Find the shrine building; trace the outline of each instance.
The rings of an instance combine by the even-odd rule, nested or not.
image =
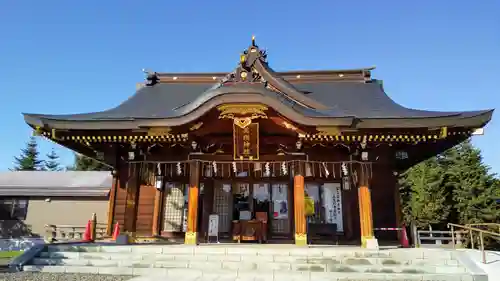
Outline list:
[[[203,243],[216,239],[220,241],[307,244],[365,244],[379,240],[397,241],[396,232],[376,232],[374,228],[401,228],[401,209],[397,175],[405,169],[456,145],[482,130],[492,117],[493,110],[458,112],[440,112],[406,108],[393,101],[384,91],[383,82],[372,77],[372,68],[337,70],[312,70],[275,72],[268,63],[266,52],[258,47],[252,38],[252,44],[241,54],[236,69],[228,73],[169,73],[147,72],[145,82],[138,86],[135,94],[116,107],[105,111],[79,114],[58,115],[24,114],[25,121],[39,134],[74,151],[112,166],[115,183],[110,193],[108,231],[118,222],[122,232],[135,237],[148,237],[192,244]]]

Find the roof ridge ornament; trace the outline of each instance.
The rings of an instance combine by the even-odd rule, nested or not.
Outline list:
[[[214,90],[227,84],[238,83],[262,83],[265,88],[280,94],[300,105],[307,108],[324,110],[328,109],[328,107],[311,98],[308,97],[289,82],[284,79],[271,68],[269,66],[267,60],[267,55],[266,51],[259,48],[255,42],[255,36],[252,36],[252,44],[240,55],[239,64],[233,72],[229,73],[209,90]]]
[[[153,86],[159,82],[160,80],[157,73],[146,69],[142,69],[143,73],[147,74],[146,75],[145,80],[145,85],[148,86]]]
[[[253,34],[250,46],[240,54],[239,63],[235,70],[229,73],[223,78],[221,79],[220,83],[216,84],[213,88],[217,88],[221,86],[226,83],[236,83],[241,82],[254,83],[258,83],[258,82],[266,84],[267,82],[257,70],[254,66],[257,61],[261,61],[262,63],[266,63],[267,55],[266,50],[260,50],[255,41],[255,37]]]

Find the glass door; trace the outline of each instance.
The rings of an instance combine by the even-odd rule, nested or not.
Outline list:
[[[290,230],[289,207],[290,209],[289,203],[288,184],[284,183],[277,183],[271,185],[271,203],[270,210],[272,215],[271,224],[271,230],[273,234],[281,236],[285,236],[290,234]]]
[[[233,213],[232,220],[241,220],[245,221],[252,220],[254,217],[251,199],[250,194],[250,184],[246,183],[235,183],[233,189],[232,197],[233,207]]]
[[[271,198],[270,193],[269,184],[265,183],[254,183],[253,186],[253,197],[252,195],[253,203],[253,207],[255,219],[266,222],[267,223],[269,221],[270,217]]]

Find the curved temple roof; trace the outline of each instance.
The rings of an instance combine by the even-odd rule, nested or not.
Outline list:
[[[381,84],[376,80],[365,78],[370,69],[335,71],[314,71],[275,73],[268,65],[265,52],[261,50],[253,43],[242,56],[238,68],[224,77],[216,84],[208,78],[212,75],[214,79],[221,74],[187,74],[189,76],[198,76],[196,83],[188,79],[184,82],[176,80],[176,74],[149,73],[146,86],[138,89],[134,95],[116,107],[105,111],[81,114],[59,115],[24,114],[26,122],[33,126],[45,126],[58,129],[133,129],[141,127],[164,126],[177,126],[193,121],[216,106],[225,103],[243,102],[260,103],[267,105],[286,117],[300,124],[315,126],[355,126],[359,128],[379,128],[462,127],[481,128],[491,120],[493,110],[458,112],[443,112],[419,110],[404,107],[396,103],[385,93]],[[359,79],[338,79],[343,73],[358,73]],[[298,79],[302,74],[311,79]],[[168,77],[174,77],[168,82],[163,82]]]

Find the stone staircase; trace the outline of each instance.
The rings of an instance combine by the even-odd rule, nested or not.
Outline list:
[[[216,244],[195,246],[175,245],[132,245],[128,246],[108,245],[49,245],[24,267],[24,271],[104,274],[109,275],[150,275],[167,276],[176,280],[330,280],[406,280],[460,280],[464,281],[475,280],[487,280],[487,276],[476,273],[470,268],[457,251],[442,249],[392,249],[375,251],[351,247],[318,246],[306,248],[287,245]]]

